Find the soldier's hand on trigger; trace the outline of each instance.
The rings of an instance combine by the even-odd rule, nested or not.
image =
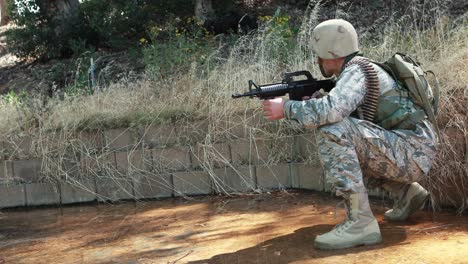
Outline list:
[[[324,94],[320,91],[322,90],[319,90],[315,92],[310,96],[304,96],[303,95],[302,100],[307,100],[320,98],[324,96]]]

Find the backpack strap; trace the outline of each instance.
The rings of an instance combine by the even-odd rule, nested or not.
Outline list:
[[[404,85],[399,79],[395,73],[392,69],[392,68],[387,65],[383,63],[372,60],[368,60],[372,63],[377,65],[390,75],[394,81],[398,83],[400,85]]]
[[[440,95],[440,87],[439,82],[434,72],[430,70],[426,71],[426,73],[428,73],[432,74],[435,80],[435,89],[431,90],[433,91],[434,101],[433,105],[434,113],[437,117],[438,113],[438,107]]]
[[[417,83],[415,86],[419,96],[421,99],[423,104],[423,108],[436,131],[438,138],[439,136],[439,140],[441,139],[440,134],[440,132],[437,123],[436,117],[435,117],[437,110],[434,106],[429,100],[426,94],[426,91],[422,90],[422,87],[427,87],[431,89],[428,84],[426,79],[421,77],[415,70],[413,73],[414,77],[414,81]],[[437,92],[437,103],[439,95]],[[434,99],[435,101],[435,97],[434,95]],[[438,86],[437,89],[438,91]]]

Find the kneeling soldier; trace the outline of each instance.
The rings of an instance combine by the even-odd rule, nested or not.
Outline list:
[[[316,237],[314,246],[323,249],[339,249],[378,243],[382,240],[378,223],[369,206],[367,191],[364,185],[363,176],[377,178],[383,183],[382,187],[390,192],[395,201],[393,208],[385,213],[386,220],[405,220],[423,205],[429,195],[427,191],[417,183],[429,173],[436,150],[437,138],[434,127],[421,110],[404,91],[400,84],[378,65],[359,55],[358,39],[356,31],[349,22],[339,19],[332,19],[319,24],[314,30],[312,36],[312,45],[322,74],[326,77],[337,76],[337,84],[328,95],[303,101],[285,101],[281,98],[263,101],[264,116],[271,121],[283,118],[296,121],[307,128],[317,128],[317,137],[320,156],[327,180],[332,186],[337,195],[343,197],[346,205],[347,214],[346,219],[329,232]]]

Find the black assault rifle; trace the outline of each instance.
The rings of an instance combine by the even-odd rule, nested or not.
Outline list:
[[[309,71],[299,71],[297,72],[285,73],[284,78],[281,83],[276,83],[258,86],[251,80],[249,80],[249,91],[242,94],[233,94],[231,98],[250,97],[257,97],[264,100],[282,96],[289,94],[290,100],[302,101],[303,96],[312,96],[317,91],[323,89],[328,93],[335,85],[335,81],[330,79],[324,80],[315,80]],[[293,77],[297,77],[298,76],[305,76],[307,80],[299,80],[295,81]],[[256,89],[251,89],[253,85]]]

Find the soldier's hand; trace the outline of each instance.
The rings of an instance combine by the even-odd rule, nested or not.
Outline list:
[[[303,101],[307,100],[320,98],[324,96],[324,95],[320,90],[315,92],[314,93],[312,96],[303,96],[302,99]]]
[[[263,113],[266,119],[271,120],[278,120],[284,118],[284,102],[285,102],[283,98],[274,98],[276,99],[271,99],[263,101]]]

